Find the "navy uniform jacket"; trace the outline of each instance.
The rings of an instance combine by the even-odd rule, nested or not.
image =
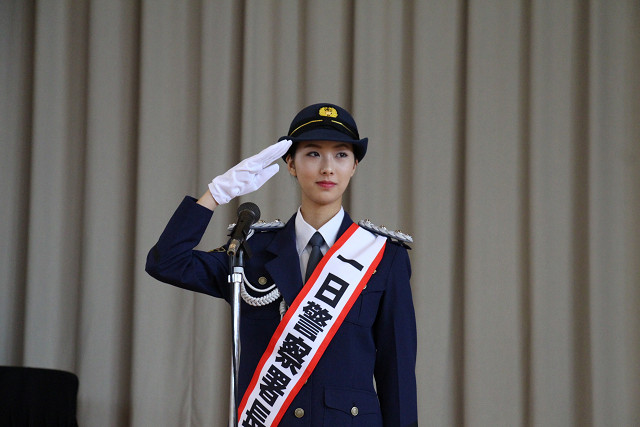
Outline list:
[[[380,263],[306,383],[292,402],[281,421],[279,426],[339,426],[394,427],[417,426],[417,402],[415,372],[416,350],[416,326],[410,286],[410,263],[407,251],[404,247],[389,240]],[[204,252],[193,249],[199,242],[212,216],[212,212],[187,196],[173,215],[158,242],[150,251],[147,258],[146,271],[158,280],[186,289],[230,300],[231,289],[228,283],[228,258],[225,252]],[[245,275],[250,283],[257,284],[259,278],[266,278],[269,285],[275,282],[287,304],[291,305],[303,285],[295,240],[294,217],[282,229],[257,232],[248,241],[253,256],[245,261]],[[275,302],[262,307],[253,307],[241,301],[241,353],[239,383],[240,399],[247,388],[256,367],[280,320],[279,303]],[[353,222],[346,213],[340,229],[340,236]]]

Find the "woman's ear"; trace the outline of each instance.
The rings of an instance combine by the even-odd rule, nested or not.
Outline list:
[[[296,175],[295,165],[293,159],[293,157],[289,154],[286,159],[287,167],[290,174],[295,177]]]
[[[353,177],[355,175],[358,164],[358,160],[356,158],[354,161],[353,171],[352,169],[351,177]]]

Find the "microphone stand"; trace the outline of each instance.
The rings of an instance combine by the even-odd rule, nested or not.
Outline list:
[[[232,326],[232,346],[231,369],[229,417],[229,427],[238,427],[238,407],[239,403],[238,386],[238,379],[241,349],[240,334],[240,289],[244,276],[244,256],[246,251],[247,258],[251,256],[249,248],[243,240],[238,249],[229,254],[229,272],[228,281],[232,288],[231,308]]]

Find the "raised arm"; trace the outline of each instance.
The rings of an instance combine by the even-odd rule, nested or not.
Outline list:
[[[197,200],[187,196],[175,212],[158,241],[148,254],[145,270],[152,276],[161,281],[190,290],[209,294],[214,296],[227,298],[227,287],[220,284],[225,283],[228,268],[226,254],[198,251],[194,249],[200,241],[216,207],[229,202],[233,198],[255,191],[279,171],[279,166],[272,163],[283,155],[290,147],[292,141],[282,140],[266,148],[259,153],[244,160],[223,174],[215,177],[209,185],[209,189]]]

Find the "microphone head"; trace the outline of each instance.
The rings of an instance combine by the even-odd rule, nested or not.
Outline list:
[[[252,215],[253,217],[253,222],[259,221],[261,213],[260,210],[256,204],[251,202],[246,202],[241,204],[238,208],[237,212],[238,216],[244,211],[246,211]]]

